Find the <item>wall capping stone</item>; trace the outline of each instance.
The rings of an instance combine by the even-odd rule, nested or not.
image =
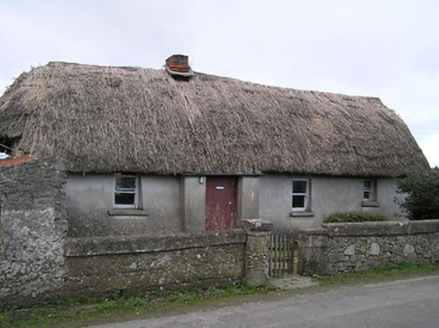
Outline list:
[[[246,235],[244,231],[240,229],[235,229],[219,232],[196,232],[154,235],[122,236],[111,236],[83,238],[67,238],[65,245],[65,257],[81,257],[114,254],[148,253],[169,251],[181,249],[199,248],[213,246],[245,243],[246,239]]]
[[[347,223],[338,223],[324,224],[321,228],[330,236],[388,236],[401,235],[427,233],[439,232],[439,220],[427,220],[425,221],[407,221],[401,222],[397,221],[375,222]]]
[[[273,223],[267,222],[260,219],[243,219],[239,221],[238,225],[242,228],[247,231],[272,231],[273,227]]]

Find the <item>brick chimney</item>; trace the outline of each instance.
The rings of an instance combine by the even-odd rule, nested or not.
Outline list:
[[[175,54],[171,56],[170,56],[166,61],[165,67],[168,73],[175,78],[176,77],[190,78],[191,77],[195,75],[190,66],[189,65],[188,56],[179,54]]]

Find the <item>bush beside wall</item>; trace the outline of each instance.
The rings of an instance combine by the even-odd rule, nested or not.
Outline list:
[[[439,214],[439,175],[436,170],[432,170],[431,174],[427,175],[412,175],[405,178],[397,180],[398,186],[398,193],[405,195],[405,197],[401,200],[395,199],[395,201],[408,216],[409,219],[414,220],[428,220],[437,219]]]

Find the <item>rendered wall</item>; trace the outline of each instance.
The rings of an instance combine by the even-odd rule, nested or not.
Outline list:
[[[299,259],[298,270],[299,274],[308,275],[316,274],[321,275],[331,275],[348,271],[363,271],[372,269],[382,266],[391,266],[402,263],[437,263],[439,259],[439,220],[431,221],[391,222],[378,222],[339,224],[327,224],[315,229],[305,229],[300,232],[299,243]]]
[[[113,201],[114,189],[114,175],[94,174],[81,175],[77,174],[69,174],[65,188],[69,221],[69,236],[76,237],[105,236],[149,234],[155,232],[166,232],[170,233],[182,231],[180,193],[180,182],[178,177],[140,176],[140,197],[139,201],[140,209],[133,211],[114,211]]]
[[[206,177],[202,176],[200,177],[197,176],[193,177],[181,177],[181,195],[182,211],[181,215],[185,232],[200,232],[205,231],[206,209]]]
[[[363,206],[363,178],[309,177],[311,182],[310,187],[310,212],[292,212],[291,204],[292,182],[292,178],[308,178],[306,177],[295,177],[291,175],[268,175],[260,178],[260,219],[267,220],[274,224],[273,231],[277,233],[288,233],[297,236],[299,229],[317,227],[321,225],[325,217],[335,212],[349,212],[356,211],[361,212],[380,213],[386,215],[389,220],[402,220],[402,214],[399,208],[394,202],[394,198],[398,196],[396,182],[392,179],[377,179],[377,193],[378,207],[371,207]]]
[[[260,203],[259,205],[260,197],[260,177],[242,177],[240,181],[239,192],[239,217],[242,219],[255,219],[260,217],[259,215]]]
[[[63,286],[64,282],[64,251],[63,247],[68,228],[63,202],[62,187],[65,182],[65,175],[61,167],[54,160],[35,160],[30,162],[0,167],[0,302],[19,302],[31,299],[44,299],[45,295]]]

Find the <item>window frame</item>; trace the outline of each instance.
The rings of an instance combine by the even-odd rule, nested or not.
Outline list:
[[[123,173],[115,173],[114,178],[113,200],[113,208],[116,209],[137,209],[138,207],[139,189],[139,180],[137,175],[135,174]],[[133,190],[118,190],[117,187],[117,178],[119,177],[124,178],[134,178],[135,185]],[[116,195],[117,193],[122,194],[134,194],[134,200],[133,204],[117,204],[116,201]]]
[[[375,179],[365,179],[364,178],[363,183],[362,194],[363,192],[362,198],[363,202],[372,202],[377,201],[377,190],[376,192],[377,183]],[[368,187],[365,186],[366,182],[370,182],[370,186]],[[369,193],[369,197],[365,197],[365,193]]]
[[[310,179],[304,178],[294,178],[292,179],[291,190],[291,208],[293,212],[305,212],[309,211],[310,197]],[[306,182],[306,189],[304,193],[302,192],[294,192],[294,182],[296,181],[302,181]],[[294,200],[293,202],[294,196],[304,196],[304,206],[302,207],[294,207]]]
[[[364,207],[379,207],[380,205],[378,199],[378,180],[376,179],[365,179],[363,180],[363,184],[362,193],[363,191],[361,206]],[[367,181],[371,181],[370,189],[365,187],[365,182]],[[365,192],[369,192],[370,194],[369,198],[365,198],[364,195]]]

